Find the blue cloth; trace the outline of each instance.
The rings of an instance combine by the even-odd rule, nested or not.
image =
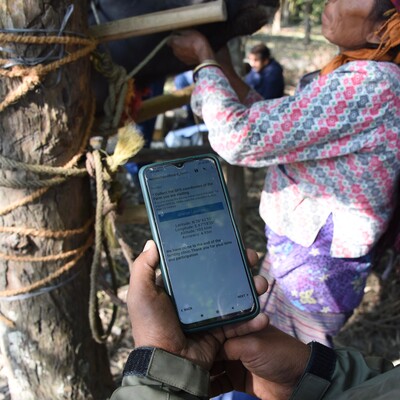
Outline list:
[[[258,399],[254,397],[245,393],[233,391],[233,392],[226,393],[216,397],[211,400],[254,400]]]
[[[273,59],[272,58],[268,65],[267,65],[259,72],[252,70],[247,74],[245,78],[245,82],[252,88],[258,92],[264,99],[272,99],[282,97],[284,94],[284,82],[283,71],[282,67],[278,62]]]
[[[175,76],[174,81],[175,86],[177,90],[183,89],[193,84],[194,83],[193,78],[193,74],[192,70],[188,70],[188,71],[183,72]],[[186,124],[187,126],[194,125],[195,121],[193,113],[191,108],[189,104],[183,107],[187,110],[187,119]]]
[[[208,132],[208,129],[205,124],[199,124],[186,127],[181,129],[169,131],[165,138],[165,144],[169,147],[181,147],[188,146],[203,145],[203,134]]]
[[[193,84],[193,74],[191,70],[189,70],[175,76],[174,81],[174,83],[177,90],[182,89]]]

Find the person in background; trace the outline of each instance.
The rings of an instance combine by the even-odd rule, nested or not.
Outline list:
[[[218,60],[207,40],[196,30],[183,31],[171,38],[170,44],[176,56],[189,65],[197,64],[194,73],[195,86],[191,103],[194,112],[202,117],[209,130],[209,141],[214,150],[230,164],[252,167],[268,167],[260,205],[260,214],[266,224],[267,252],[261,272],[270,281],[270,290],[261,303],[274,326],[305,342],[316,340],[328,346],[360,302],[379,239],[386,230],[395,206],[400,172],[400,0],[331,0],[326,3],[322,17],[322,34],[332,43],[338,46],[339,52],[323,69],[301,81],[295,94],[275,99],[264,100],[243,82],[226,60]]]
[[[182,331],[173,304],[163,288],[157,285],[156,274],[159,257],[154,241],[149,241],[132,266],[127,302],[135,346],[124,368],[122,385],[114,391],[111,400],[203,400],[215,395],[234,389],[244,391],[262,400],[344,400],[349,399],[380,400],[400,398],[400,367],[394,368],[392,363],[378,357],[364,358],[358,351],[342,349],[334,351],[315,341],[307,345],[269,325],[267,316],[261,313],[254,319],[245,323],[230,325],[212,331],[186,335]],[[255,280],[258,293],[265,291],[268,283],[259,276]],[[249,259],[256,263],[256,254],[248,251]]]
[[[270,50],[266,45],[261,43],[252,47],[248,55],[247,60],[251,68],[250,72],[245,77],[245,82],[265,99],[273,99],[282,97],[284,94],[284,83],[283,68],[276,60],[271,57]]]

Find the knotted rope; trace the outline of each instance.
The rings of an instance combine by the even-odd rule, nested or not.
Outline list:
[[[21,82],[19,86],[8,94],[4,100],[0,103],[0,113],[17,101],[26,94],[37,86],[47,74],[60,68],[65,65],[76,61],[88,55],[94,51],[97,46],[97,42],[92,39],[87,39],[75,37],[70,37],[48,36],[44,37],[26,36],[11,34],[0,33],[0,43],[34,44],[39,45],[59,44],[62,45],[76,45],[84,47],[58,60],[45,65],[39,65],[32,67],[18,66],[14,66],[9,70],[0,67],[0,75],[9,78],[21,78]],[[10,61],[5,59],[0,59],[0,66],[5,66]]]
[[[109,53],[95,53],[93,58],[95,68],[108,80],[109,95],[104,104],[104,116],[101,123],[98,128],[100,132],[114,132],[119,125],[126,105],[130,101],[130,97],[134,97],[135,95],[132,82],[137,74],[158,52],[168,42],[170,35],[161,41],[148,55],[144,60],[129,73],[121,65],[114,64]]]
[[[98,308],[97,290],[98,280],[98,271],[101,264],[101,253],[104,248],[109,265],[111,265],[107,243],[104,239],[104,211],[107,207],[113,217],[112,224],[115,228],[115,213],[110,205],[108,193],[104,186],[104,180],[108,180],[119,166],[135,155],[143,146],[144,142],[142,137],[132,131],[133,125],[123,128],[113,155],[102,159],[99,152],[93,153],[97,197],[95,227],[95,248],[90,277],[89,319],[93,337],[98,343],[104,343],[109,335],[116,316],[117,309],[114,304],[111,321],[105,333],[99,333],[97,316]],[[93,52],[97,45],[94,40],[75,37],[56,36],[36,37],[0,33],[0,43],[34,44],[38,45],[45,44],[71,45],[84,47],[59,59],[44,65],[28,66],[12,65],[8,60],[0,59],[0,75],[11,79],[16,78],[22,79],[20,85],[8,94],[0,104],[0,113],[37,86],[47,74],[67,64],[75,61]],[[90,118],[80,149],[70,162],[60,168],[22,163],[0,155],[0,166],[4,169],[22,171],[30,175],[38,175],[28,180],[0,178],[0,186],[17,189],[29,188],[38,190],[0,210],[0,216],[5,215],[20,207],[36,200],[46,193],[51,187],[61,184],[71,177],[82,177],[88,172],[76,166],[84,152],[90,136],[94,120],[94,101]],[[93,236],[89,235],[83,247],[58,254],[35,257],[9,255],[0,253],[0,257],[6,261],[23,262],[45,262],[73,258],[62,267],[40,280],[22,288],[0,291],[0,297],[11,297],[33,292],[43,287],[73,268],[93,243]],[[118,128],[131,79],[166,42],[166,38],[135,70],[128,74],[121,68],[115,67],[110,75],[113,82],[110,86],[110,97],[107,103],[107,113],[109,120],[105,128]],[[11,233],[58,239],[86,232],[91,226],[93,221],[88,221],[83,227],[64,231],[41,230],[32,228],[0,227],[0,233]],[[132,261],[132,251],[120,237],[120,244],[128,262]],[[13,323],[0,314],[0,319],[11,327]],[[116,289],[116,282],[112,268],[110,268],[114,289]],[[38,176],[47,175],[52,177],[44,179]]]
[[[44,256],[36,257],[7,255],[0,252],[0,257],[6,261],[25,262],[33,262],[56,261],[75,256],[74,258],[58,270],[44,278],[32,284],[22,288],[9,290],[0,291],[0,297],[9,297],[32,292],[43,287],[73,268],[93,242],[93,237],[89,236],[85,244],[80,248],[53,256]],[[84,136],[77,154],[67,163],[61,167],[53,167],[28,164],[11,160],[3,156],[0,157],[0,164],[4,167],[10,169],[26,170],[32,172],[44,172],[48,174],[57,174],[66,175],[60,179],[60,183],[66,180],[68,176],[81,176],[83,169],[79,169],[75,166],[83,155],[89,138],[94,118],[94,103],[92,103],[92,112]],[[56,239],[65,238],[86,232],[91,226],[94,220],[89,220],[80,228],[64,231],[40,230],[31,228],[17,227],[0,227],[0,233],[15,233],[27,236],[31,235],[46,238],[54,238]],[[50,186],[46,186],[41,188],[32,194],[0,210],[0,215],[5,215],[26,204],[37,199],[49,190]]]

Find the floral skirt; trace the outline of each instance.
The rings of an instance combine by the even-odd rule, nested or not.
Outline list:
[[[260,273],[266,277],[270,284],[270,289],[261,299],[262,308],[269,316],[273,325],[303,341],[318,340],[326,344],[330,344],[330,337],[336,334],[359,304],[363,296],[366,280],[371,268],[371,254],[358,258],[335,258],[330,255],[330,250],[333,234],[333,227],[332,216],[330,216],[314,242],[310,247],[304,247],[283,236],[279,236],[266,227],[267,245],[268,251],[263,263]]]

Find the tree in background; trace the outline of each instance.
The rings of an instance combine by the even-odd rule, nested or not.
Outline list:
[[[281,26],[285,27],[286,26],[304,23],[305,31],[305,39],[304,37],[305,44],[309,44],[311,40],[311,29],[313,25],[320,24],[322,14],[325,2],[325,0],[281,0],[281,6],[274,21],[274,32],[278,32]]]

